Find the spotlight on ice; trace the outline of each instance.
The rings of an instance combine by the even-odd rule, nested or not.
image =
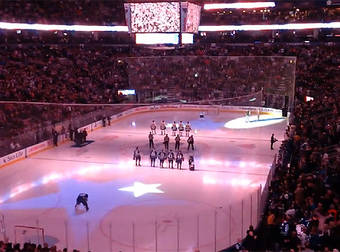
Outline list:
[[[136,126],[136,125],[135,121],[134,121],[130,124],[134,127]]]
[[[266,115],[261,115],[259,120],[258,121],[257,115],[251,116],[249,118],[245,117],[240,117],[229,121],[224,124],[225,129],[226,128],[233,129],[245,129],[252,128],[263,127],[275,124],[280,123],[286,120],[287,119],[281,116],[273,115],[269,114],[269,115],[264,114]]]

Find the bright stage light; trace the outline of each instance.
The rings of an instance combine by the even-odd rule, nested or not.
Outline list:
[[[279,25],[281,24],[261,25],[241,25],[237,26],[233,25],[229,25],[209,26],[201,26],[199,27],[199,31],[204,32],[208,32],[229,31],[251,31],[272,30],[295,30],[312,29],[333,28],[340,28],[340,22],[334,22],[330,23],[301,23],[285,24]]]
[[[275,2],[244,2],[242,3],[223,3],[209,4],[205,4],[204,7],[205,10],[225,9],[245,9],[262,8],[275,7]]]
[[[178,33],[136,33],[136,44],[144,44],[148,45],[161,44],[178,44],[179,42],[179,37]]]
[[[150,193],[165,193],[161,190],[157,188],[162,184],[146,184],[139,182],[134,182],[133,186],[126,187],[118,189],[120,191],[122,191],[133,192],[134,196],[135,197],[139,197],[145,194]]]
[[[230,25],[208,26],[199,26],[199,31],[203,32],[230,31],[249,31],[272,30],[291,30],[314,29],[321,29],[325,28],[334,29],[340,28],[340,22],[332,22],[330,23],[304,23],[282,24],[260,25]],[[43,24],[34,24],[16,23],[0,22],[0,29],[13,30],[30,30],[53,31],[72,31],[93,32],[97,31],[99,32],[103,31],[110,32],[128,32],[128,26],[98,26],[76,25],[65,25]]]
[[[99,26],[77,25],[65,25],[43,24],[34,24],[16,23],[0,22],[0,29],[19,30],[35,30],[56,31],[88,31],[92,32],[97,31],[101,31],[122,32],[128,32],[128,27],[126,26]]]
[[[264,127],[266,126],[275,124],[280,123],[286,120],[286,118],[282,117],[278,117],[271,115],[262,115],[260,116],[260,120],[257,120],[257,115],[255,116],[250,116],[249,118],[249,122],[247,122],[247,118],[245,117],[237,118],[226,123],[224,125],[225,128],[234,129],[247,129],[251,128]]]

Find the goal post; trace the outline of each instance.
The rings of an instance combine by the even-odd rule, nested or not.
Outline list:
[[[43,228],[39,227],[29,226],[19,225],[15,225],[14,228],[14,233],[15,243],[18,243],[23,244],[28,242],[38,244],[44,244],[45,242],[45,233]]]

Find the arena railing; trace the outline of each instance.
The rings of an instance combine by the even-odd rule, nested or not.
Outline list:
[[[197,251],[219,251],[229,246],[242,239],[246,236],[246,232],[250,225],[256,226],[259,221],[258,215],[261,198],[260,187],[257,187],[247,196],[234,203],[213,207],[208,210],[189,216],[182,217],[168,216],[155,216],[150,220],[138,219],[134,221],[120,222],[122,221],[106,219],[101,221],[100,226],[101,232],[96,232],[99,223],[90,219],[79,218],[70,220],[63,217],[59,218],[57,217],[51,218],[47,215],[42,215],[36,218],[28,218],[22,219],[14,225],[7,224],[7,240],[22,244],[32,241],[39,242],[43,236],[38,230],[43,230],[47,242],[53,237],[54,242],[49,244],[50,246],[55,245],[59,248],[67,248],[68,250],[77,249],[81,251],[110,251],[110,252],[128,249],[132,251],[146,250],[149,251],[180,251],[192,249],[197,249]],[[18,227],[29,227],[29,230],[24,233],[18,231]],[[83,230],[74,234],[74,230]],[[10,217],[9,212],[5,215]],[[78,237],[80,233],[84,235]],[[89,202],[91,207],[91,198]]]

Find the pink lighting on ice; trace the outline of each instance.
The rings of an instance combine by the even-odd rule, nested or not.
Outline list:
[[[230,185],[233,187],[259,187],[261,183],[256,183],[247,178],[236,178],[229,180],[217,178],[210,176],[203,176],[203,180],[202,180],[204,185]]]

